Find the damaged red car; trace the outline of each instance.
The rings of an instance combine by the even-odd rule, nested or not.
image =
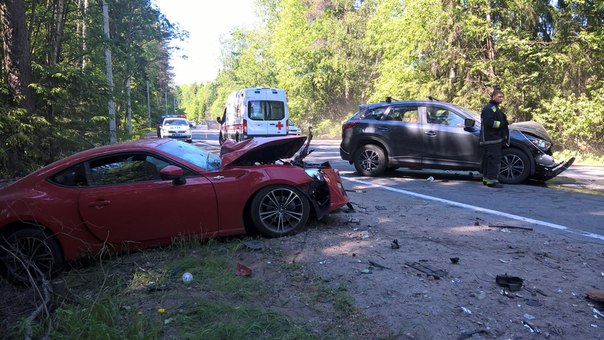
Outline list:
[[[174,237],[188,235],[215,237],[257,232],[267,237],[279,237],[294,233],[304,226],[310,218],[318,219],[349,203],[339,173],[328,164],[307,164],[303,158],[309,153],[305,135],[251,139],[236,143],[224,143],[219,156],[208,149],[174,140],[148,139],[100,147],[78,153],[49,165],[0,189],[0,271],[12,281],[26,282],[32,272],[49,276],[61,270],[65,263],[109,248],[119,251],[169,245]]]

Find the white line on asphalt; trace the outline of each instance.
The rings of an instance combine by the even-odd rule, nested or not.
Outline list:
[[[578,230],[573,230],[568,227],[561,225],[538,220],[493,210],[453,201],[431,196],[420,194],[413,192],[394,188],[356,179],[351,178],[344,176],[340,176],[344,179],[354,182],[402,194],[455,206],[466,209],[469,209],[503,217],[526,222],[564,231],[569,233],[596,239],[603,240],[604,242],[604,235]]]

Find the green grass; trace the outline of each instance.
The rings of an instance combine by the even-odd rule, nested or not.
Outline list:
[[[176,323],[182,331],[181,335],[183,339],[299,339],[311,339],[303,327],[294,324],[282,314],[244,305],[225,304],[215,301],[209,301],[201,303]]]
[[[557,161],[564,161],[570,159],[571,157],[575,157],[575,162],[573,163],[578,165],[599,166],[604,166],[604,155],[589,153],[585,153],[577,151],[564,150],[562,151],[558,151],[553,153],[554,159]]]
[[[347,289],[344,285],[339,285],[336,287],[331,287],[326,285],[322,285],[319,289],[316,297],[318,301],[325,303],[331,303],[334,307],[336,313],[343,317],[349,317],[353,315],[355,311],[354,303],[352,297],[348,294]]]
[[[76,303],[65,304],[56,310],[50,319],[52,326],[50,338],[57,339],[159,339],[161,334],[161,328],[158,323],[131,312],[124,312],[117,300],[105,295],[103,299],[92,305],[87,306]],[[41,338],[47,333],[48,318],[37,323],[33,328],[34,334],[33,338]],[[25,329],[21,328],[19,337],[23,337]]]
[[[261,255],[274,260],[274,271],[263,279],[263,275],[247,277],[235,275],[236,265],[243,257],[257,254],[242,246],[241,239],[201,241],[197,239],[183,238],[170,248],[149,250],[111,258],[98,263],[70,270],[64,277],[66,294],[55,302],[55,309],[37,319],[33,325],[33,338],[43,338],[48,331],[51,339],[200,339],[355,339],[367,329],[371,329],[372,321],[361,315],[355,307],[351,296],[344,285],[333,286],[319,278],[308,277],[303,264],[280,262],[280,250],[277,246],[266,250]],[[9,338],[23,338],[27,332],[23,321],[7,333]],[[191,272],[194,280],[189,284],[181,282],[183,272]],[[284,275],[282,280],[272,281],[275,277],[270,275]]]

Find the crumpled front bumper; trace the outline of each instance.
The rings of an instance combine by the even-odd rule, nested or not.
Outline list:
[[[548,180],[554,178],[567,169],[574,163],[575,159],[576,158],[572,157],[568,160],[564,162],[555,163],[552,156],[547,155],[543,155],[547,157],[536,158],[536,169],[535,173],[534,178],[540,180]]]
[[[329,210],[333,211],[347,204],[349,200],[345,190],[338,170],[330,167],[328,168],[323,168],[322,171],[324,175],[329,187],[330,197],[330,206]]]
[[[315,210],[317,219],[320,219],[331,212],[340,208],[348,203],[349,199],[343,186],[342,181],[338,170],[331,167],[328,162],[326,162],[318,166],[325,179],[322,181],[313,181],[308,183],[300,188],[308,197]]]

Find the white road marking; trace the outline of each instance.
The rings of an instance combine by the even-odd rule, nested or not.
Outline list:
[[[498,211],[449,200],[408,191],[381,185],[361,180],[350,178],[342,175],[341,178],[349,181],[358,183],[373,187],[375,187],[394,192],[427,200],[434,201],[466,209],[469,209],[489,214],[521,221],[564,231],[569,233],[604,241],[604,235],[578,230],[573,230],[566,226],[561,225],[525,217]]]

